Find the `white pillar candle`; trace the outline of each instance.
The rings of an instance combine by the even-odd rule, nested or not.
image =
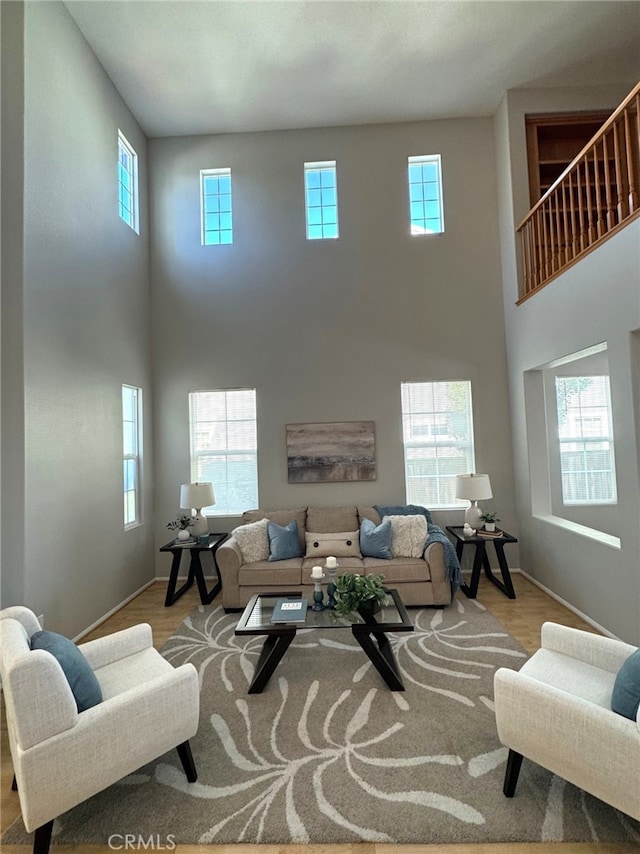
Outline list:
[[[323,575],[323,571],[321,566],[313,566],[312,568],[311,575],[312,579],[318,580],[322,579]]]
[[[328,556],[326,559],[326,567],[332,569],[337,567],[337,560],[335,556]]]

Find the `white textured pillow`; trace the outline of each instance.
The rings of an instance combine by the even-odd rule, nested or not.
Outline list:
[[[236,540],[241,551],[244,563],[249,563],[268,560],[269,554],[268,525],[268,521],[266,518],[257,522],[239,526],[232,531],[232,535]]]
[[[391,557],[405,557],[418,558],[422,557],[428,535],[428,524],[424,515],[391,515],[384,518],[389,518],[391,523]]]
[[[340,557],[352,556],[361,557],[359,546],[359,531],[352,532],[322,533],[305,532],[306,550],[306,557],[309,558],[333,556]]]

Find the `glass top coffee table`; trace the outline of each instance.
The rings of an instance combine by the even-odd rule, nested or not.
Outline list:
[[[235,635],[266,635],[248,693],[261,693],[295,636],[298,629],[350,629],[356,640],[392,691],[405,691],[404,685],[387,634],[391,632],[411,632],[414,627],[396,589],[387,589],[388,603],[373,617],[366,621],[357,614],[342,616],[329,609],[314,611],[309,602],[304,623],[271,623],[273,612],[278,598],[303,598],[302,591],[254,594],[247,605],[235,630]]]

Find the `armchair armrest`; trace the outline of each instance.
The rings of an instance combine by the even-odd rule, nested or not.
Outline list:
[[[503,744],[632,816],[639,818],[640,790],[640,722],[630,720],[598,705],[510,669],[500,668],[494,677],[496,723],[500,740]]]
[[[199,715],[199,691],[197,671],[192,664],[184,664],[144,683],[129,689],[77,715],[77,724],[71,731],[57,735],[26,750],[17,752],[15,769],[25,826],[30,831],[97,793],[193,736],[197,732]],[[52,780],[60,767],[65,769],[64,785],[52,786]]]
[[[541,628],[541,646],[575,659],[592,665],[616,674],[625,660],[634,652],[636,648],[622,641],[546,621]]]
[[[151,626],[145,623],[134,626],[88,642],[78,647],[93,670],[100,668],[133,654],[153,646],[152,631]]]

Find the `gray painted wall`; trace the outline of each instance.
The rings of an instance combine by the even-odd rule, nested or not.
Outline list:
[[[23,316],[23,200],[22,196],[24,124],[23,118],[24,60],[23,40],[24,12],[22,3],[0,3],[1,36],[0,65],[2,80],[2,95],[0,111],[1,155],[1,243],[0,262],[1,324],[1,384],[2,394],[0,454],[2,479],[1,483],[0,590],[4,601],[22,602],[24,594],[23,574],[25,529],[24,510],[24,409]]]
[[[633,81],[626,90],[558,90],[550,92],[513,91],[507,94],[496,117],[496,144],[500,166],[499,175],[500,218],[510,391],[512,414],[516,502],[522,536],[521,567],[537,580],[611,632],[631,643],[640,644],[640,497],[637,407],[639,372],[637,340],[640,323],[640,221],[634,222],[517,308],[516,251],[514,229],[528,209],[527,161],[523,157],[524,115],[529,113],[586,109],[614,108],[633,87]],[[529,451],[538,439],[531,422],[527,426],[523,373],[601,342],[607,342],[614,429],[618,498],[614,532],[622,540],[619,550],[567,529],[531,511],[531,457]]]
[[[152,576],[151,451],[150,417],[146,418],[145,525],[127,532],[123,530],[121,385],[124,381],[144,389],[147,416],[151,410],[146,142],[134,119],[61,3],[29,3],[25,5],[25,85],[23,336],[25,372],[24,398],[26,467],[24,476],[25,506],[25,565],[23,583],[24,603],[44,616],[48,627],[74,636],[143,585]],[[117,215],[117,130],[121,128],[140,156],[141,233],[138,237]]]
[[[188,391],[249,386],[257,388],[260,505],[266,507],[403,501],[405,497],[400,404],[401,381],[470,379],[473,391],[477,470],[490,472],[497,506],[505,527],[518,532],[513,497],[503,315],[500,284],[496,181],[491,120],[480,119],[150,140],[152,305],[157,395],[155,399],[157,544],[168,539],[164,524],[177,513],[179,483],[189,479]],[[375,482],[302,485],[287,484],[285,433],[286,423],[363,419],[376,422],[377,478]],[[408,155],[442,154],[446,233],[438,236],[411,237],[408,232],[406,173]],[[306,241],[302,167],[304,161],[337,160],[340,234],[337,241]],[[222,247],[200,246],[199,169],[231,166],[233,179],[234,245]],[[439,523],[461,522],[461,510],[438,515]],[[210,528],[227,530],[237,519],[212,519]],[[168,572],[167,556],[157,559],[158,574]]]

